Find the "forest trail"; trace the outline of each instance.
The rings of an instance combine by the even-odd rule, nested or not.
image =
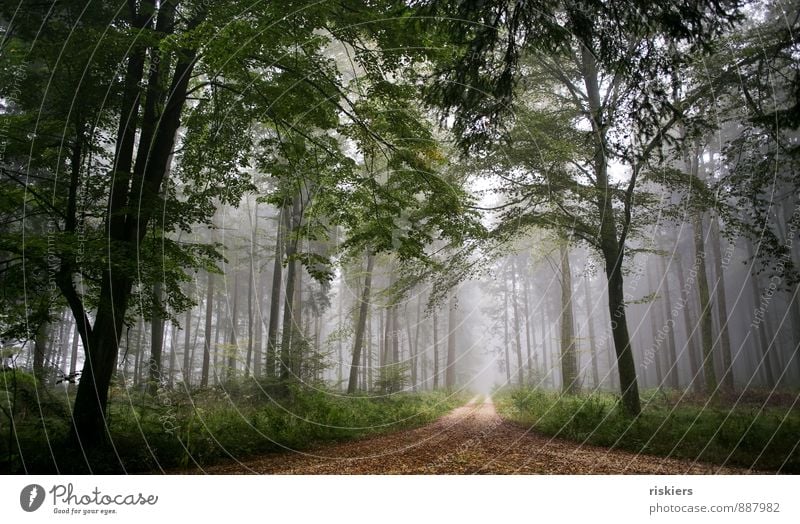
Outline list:
[[[682,460],[663,458],[607,449],[543,436],[502,420],[490,399],[482,400],[477,397],[427,426],[341,443],[324,445],[308,451],[271,454],[243,461],[204,468],[196,473],[223,474],[532,474],[678,474],[747,473],[745,471]]]

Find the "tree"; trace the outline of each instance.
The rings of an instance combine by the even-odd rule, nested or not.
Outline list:
[[[511,120],[520,133],[531,129],[554,145],[541,130],[554,127],[551,120],[521,129],[519,118],[507,119],[512,112],[517,115],[531,91],[519,88],[547,84],[545,99],[535,100],[533,114],[542,115],[549,99],[572,105],[571,119],[585,119],[592,132],[579,133],[575,126],[557,126],[561,146],[546,148],[548,155],[511,140],[506,143],[535,159],[537,173],[548,180],[544,194],[538,194],[529,181],[524,183],[516,204],[526,202],[531,207],[550,198],[551,211],[535,218],[538,223],[566,229],[597,248],[604,258],[612,325],[624,411],[631,416],[639,415],[640,405],[634,360],[627,326],[623,285],[623,269],[628,237],[636,225],[632,220],[634,196],[641,173],[667,130],[675,124],[683,103],[670,99],[661,84],[689,56],[678,49],[685,45],[702,49],[736,17],[736,2],[692,2],[682,5],[679,17],[669,10],[673,6],[576,2],[519,2],[477,3],[455,0],[433,2],[434,9],[450,15],[444,29],[460,47],[456,58],[439,69],[429,98],[447,112],[454,111],[454,128],[464,148],[475,148],[498,133]],[[576,141],[586,146],[585,157],[573,163],[562,154],[567,134],[583,136]],[[629,177],[622,190],[609,177],[609,162],[613,157],[629,165]],[[507,213],[504,222],[518,226],[521,214],[518,208]],[[590,221],[578,202],[592,202],[595,217]],[[532,67],[540,74],[529,80],[524,79]],[[670,45],[655,45],[664,40]]]

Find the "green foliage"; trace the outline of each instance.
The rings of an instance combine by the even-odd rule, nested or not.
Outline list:
[[[49,413],[43,419],[32,415],[17,424],[16,431],[20,437],[21,451],[10,441],[6,424],[0,425],[0,471],[29,472],[81,472],[107,473],[166,470],[212,464],[233,458],[242,459],[253,455],[290,449],[304,449],[321,442],[343,440],[416,426],[430,422],[464,401],[463,397],[442,392],[377,396],[346,396],[319,388],[308,388],[271,381],[236,380],[219,387],[193,391],[160,390],[156,398],[126,390],[112,390],[113,401],[109,404],[109,419],[114,449],[100,449],[89,454],[89,467],[83,460],[81,452],[68,446],[68,415]],[[9,462],[9,443],[13,450]]]
[[[800,431],[800,416],[789,407],[767,407],[762,410],[760,404],[745,403],[731,410],[687,403],[676,405],[667,397],[654,392],[639,417],[632,421],[621,413],[617,397],[603,393],[576,396],[558,394],[535,389],[518,389],[503,392],[495,397],[497,409],[503,417],[545,434],[587,443],[640,453],[687,459],[739,467],[797,473],[800,469],[800,450],[796,449],[797,436]]]
[[[410,362],[400,362],[386,365],[378,369],[378,375],[374,385],[376,390],[384,394],[389,394],[402,391],[408,386],[409,382]]]

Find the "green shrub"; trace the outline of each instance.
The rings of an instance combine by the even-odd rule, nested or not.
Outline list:
[[[603,446],[607,446],[631,451],[742,467],[795,473],[800,472],[800,450],[797,445],[800,432],[800,413],[785,407],[771,406],[764,409],[756,409],[751,405],[736,409],[705,408],[700,404],[674,405],[668,396],[659,392],[648,392],[645,396],[645,406],[640,416],[632,420],[622,414],[616,396],[604,393],[574,396],[534,389],[518,389],[499,392],[495,397],[495,404],[502,417],[545,434]]]

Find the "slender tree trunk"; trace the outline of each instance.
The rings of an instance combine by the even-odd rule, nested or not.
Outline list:
[[[674,260],[680,288],[685,293],[684,300],[684,307],[682,308],[683,318],[687,339],[687,344],[689,351],[689,356],[691,377],[688,385],[695,391],[699,391],[701,387],[699,379],[701,357],[696,342],[694,325],[691,320],[691,314],[689,307],[691,302],[686,281],[682,258],[680,254],[676,254]]]
[[[216,319],[213,349],[213,356],[212,360],[213,364],[213,371],[214,383],[218,384],[220,379],[219,368],[219,352],[221,332],[224,326],[224,321],[223,317],[226,316],[223,310],[223,297],[218,293],[215,303],[215,317]]]
[[[178,334],[178,329],[172,324],[170,324],[170,345],[169,358],[168,381],[168,386],[171,390],[174,386],[174,376],[176,361]]]
[[[365,390],[370,391],[373,383],[373,348],[372,343],[373,337],[372,316],[372,309],[370,308],[367,314],[367,340],[366,344],[367,360],[367,377]]]
[[[512,286],[512,303],[513,317],[515,336],[515,342],[517,361],[517,379],[519,387],[522,387],[524,383],[522,355],[521,344],[521,337],[520,333],[521,329],[518,306],[517,283],[517,279],[516,275],[517,271],[516,264],[516,259],[512,258],[511,270]]]
[[[184,323],[184,346],[182,371],[184,386],[187,389],[191,384],[191,371],[190,367],[191,345],[191,330],[192,312],[190,307],[186,312]]]
[[[413,391],[417,391],[419,381],[418,364],[420,360],[419,353],[419,339],[421,319],[421,297],[417,296],[416,321],[412,354],[412,383]],[[411,342],[409,342],[409,343],[411,347]]]
[[[641,410],[635,364],[628,330],[624,295],[622,270],[625,246],[624,239],[617,239],[617,227],[612,195],[608,177],[608,162],[606,138],[607,128],[604,120],[596,58],[588,48],[581,47],[581,67],[588,98],[595,143],[593,160],[596,185],[599,197],[597,203],[600,220],[600,244],[605,263],[605,268],[608,281],[609,310],[611,317],[612,336],[616,353],[623,408],[628,416],[638,416]]]
[[[531,324],[531,318],[529,302],[529,281],[527,277],[527,270],[523,274],[523,299],[525,322],[526,346],[526,352],[527,382],[532,381],[533,371],[533,363],[532,356],[534,352],[535,337],[533,336]]]
[[[656,314],[657,301],[655,299],[658,293],[658,283],[654,272],[646,269],[648,276],[649,284],[652,290],[654,298],[646,314],[650,317],[651,325],[651,335],[652,341],[651,346],[654,352],[652,356],[656,370],[656,384],[658,389],[664,388],[665,380],[662,362],[662,353],[660,345],[655,343],[659,335],[658,318],[661,316]]]
[[[254,297],[256,286],[256,278],[255,251],[256,239],[258,224],[258,204],[256,201],[254,212],[250,243],[249,264],[248,295],[248,326],[247,335],[248,339],[245,363],[245,379],[250,376],[253,355],[254,333]]]
[[[226,379],[229,381],[235,377],[237,368],[238,352],[239,348],[238,343],[238,329],[239,331],[238,320],[239,284],[239,272],[236,270],[237,260],[234,264],[234,284],[231,313],[230,324],[229,344],[227,348],[227,356]]]
[[[697,291],[699,301],[700,315],[699,322],[701,330],[701,343],[703,358],[703,368],[705,391],[712,398],[716,396],[718,389],[713,357],[714,341],[710,299],[706,268],[706,258],[703,234],[703,217],[701,212],[696,211],[692,217],[695,252]]]
[[[164,321],[160,313],[161,305],[164,299],[163,294],[163,284],[159,282],[153,285],[153,297],[159,304],[153,307],[153,311],[151,329],[151,349],[150,358],[148,363],[149,369],[149,390],[150,394],[155,395],[162,380],[161,366],[164,329]]]
[[[584,280],[584,284],[586,307],[587,323],[590,351],[591,365],[594,389],[599,389],[601,385],[600,383],[598,361],[594,324],[594,320],[592,316],[592,307],[591,280],[587,274]]]
[[[674,319],[672,316],[673,308],[670,285],[669,284],[669,273],[667,270],[664,257],[658,257],[659,265],[659,271],[663,276],[664,281],[663,283],[665,306],[665,313],[664,317],[667,330],[667,345],[668,369],[666,379],[671,389],[677,390],[680,386],[680,382],[678,366],[678,359],[676,351],[676,344],[674,332]]]
[[[78,350],[79,332],[77,326],[75,327],[72,340],[70,361],[69,376],[74,379],[76,375],[78,359]]]
[[[569,249],[566,241],[562,241],[560,245],[561,265],[561,320],[560,324],[561,330],[561,354],[562,388],[563,393],[577,394],[580,388],[579,382],[576,350],[575,343],[574,320],[572,302],[572,288],[571,269],[569,259]]]
[[[438,391],[439,385],[439,373],[440,375],[439,364],[440,360],[439,353],[438,323],[437,308],[433,310],[432,326],[433,336],[433,389]]]
[[[291,213],[285,213],[286,249],[287,267],[282,336],[280,360],[279,364],[281,380],[288,380],[291,374],[296,371],[293,362],[293,350],[292,346],[294,335],[299,332],[294,314],[294,309],[297,262],[295,257],[297,249],[297,241],[294,237],[300,220],[300,198],[299,194],[294,197]]]
[[[207,272],[207,278],[208,280],[206,294],[205,329],[204,334],[204,344],[201,374],[201,387],[207,387],[209,380],[209,371],[212,340],[211,342],[212,332],[212,320],[214,293],[215,278],[213,273]]]
[[[754,328],[758,333],[758,338],[761,351],[760,367],[763,371],[767,386],[771,388],[777,386],[776,376],[773,369],[772,354],[772,344],[767,334],[773,332],[767,323],[768,319],[767,303],[762,305],[762,297],[757,274],[754,267],[751,266],[751,270],[748,275],[749,282],[752,293],[754,304],[754,312],[762,314],[762,319],[755,325],[751,324],[751,332]],[[749,259],[755,263],[755,254],[752,244],[748,241],[746,243]]]
[[[714,287],[716,291],[715,295],[719,325],[719,346],[722,357],[723,367],[723,375],[721,381],[722,387],[730,393],[734,390],[733,364],[728,324],[727,300],[726,295],[724,270],[720,241],[719,223],[717,217],[712,215],[710,219],[710,240],[714,257],[715,278]]]
[[[504,301],[503,310],[504,334],[503,346],[504,350],[504,362],[506,374],[506,384],[511,385],[511,367],[509,347],[510,343],[509,334],[508,303],[508,293],[506,276],[503,274],[503,297]]]
[[[456,336],[458,327],[457,324],[458,321],[456,311],[456,299],[457,291],[454,290],[450,297],[448,311],[448,327],[447,350],[447,361],[445,383],[446,389],[451,389],[455,387],[456,383]]]
[[[371,253],[367,253],[367,262],[364,283],[359,311],[358,322],[356,327],[351,365],[347,392],[350,394],[355,393],[357,385],[357,380],[365,330],[369,305],[371,289],[372,272],[374,264],[374,255]]]
[[[278,330],[280,310],[280,303],[282,280],[283,236],[281,232],[283,228],[284,216],[289,211],[282,209],[277,216],[276,239],[270,300],[270,313],[267,336],[266,374],[268,378],[275,377],[275,361],[278,349]]]
[[[45,373],[44,368],[45,356],[48,350],[49,341],[48,330],[50,325],[48,321],[42,321],[39,326],[35,334],[34,347],[33,372],[40,385],[44,380]]]

